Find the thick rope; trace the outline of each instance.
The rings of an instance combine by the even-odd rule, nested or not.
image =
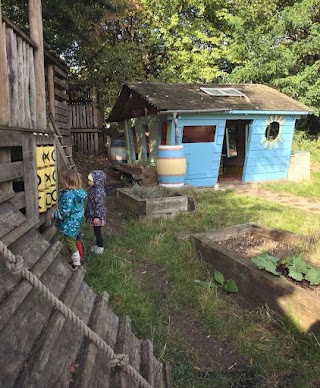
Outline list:
[[[24,266],[24,261],[22,256],[15,256],[0,240],[0,253],[5,259],[7,268],[16,276],[20,275],[29,281],[35,288],[39,290],[41,294],[47,298],[53,305],[57,309],[68,319],[75,323],[80,330],[94,343],[105,352],[107,356],[110,360],[108,366],[112,368],[119,366],[143,388],[153,388],[132,366],[128,364],[128,356],[124,354],[116,354],[111,347],[94,332],[77,316],[45,287],[43,283]]]

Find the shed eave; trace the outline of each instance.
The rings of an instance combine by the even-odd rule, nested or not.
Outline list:
[[[254,115],[260,114],[267,115],[307,115],[313,112],[309,111],[299,111],[279,110],[231,110],[227,113],[234,114]]]

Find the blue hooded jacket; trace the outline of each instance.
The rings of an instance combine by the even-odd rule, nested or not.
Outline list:
[[[89,188],[88,193],[88,199],[85,214],[86,219],[100,218],[102,220],[106,220],[106,193],[105,189],[106,175],[102,170],[95,170],[91,172],[93,180],[93,186]]]
[[[87,196],[86,192],[82,189],[73,189],[71,190],[63,190],[60,192],[59,203],[59,209],[54,213],[54,217],[58,230],[68,237],[77,237],[80,232],[82,222],[84,214],[84,202]]]

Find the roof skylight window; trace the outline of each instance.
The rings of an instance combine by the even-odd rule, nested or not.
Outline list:
[[[244,96],[244,94],[238,90],[234,88],[210,88],[202,87],[199,89],[211,96],[235,96],[237,97]]]

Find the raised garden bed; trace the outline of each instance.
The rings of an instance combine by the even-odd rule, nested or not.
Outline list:
[[[235,281],[239,290],[239,294],[246,298],[253,306],[260,306],[266,304],[272,309],[293,319],[300,328],[320,333],[320,302],[318,286],[312,289],[304,288],[282,276],[279,277],[258,269],[256,265],[248,258],[248,244],[252,241],[260,241],[263,251],[267,240],[275,245],[271,248],[280,255],[287,250],[289,252],[297,241],[302,241],[304,237],[293,233],[256,224],[243,224],[202,234],[196,234],[191,236],[192,245],[196,253],[216,270],[222,272],[225,277]],[[239,244],[235,244],[234,239],[243,240],[243,249]],[[251,249],[257,250],[256,246]],[[244,255],[243,250],[247,250]]]
[[[182,212],[187,212],[195,210],[194,200],[192,196],[185,195],[169,190],[162,190],[163,195],[148,197],[148,192],[150,192],[150,188],[142,188],[141,186],[139,190],[135,190],[131,188],[121,189],[117,189],[117,202],[123,209],[127,210],[136,215],[138,219],[145,218],[149,219],[159,217],[171,218]],[[154,193],[157,189],[153,189]]]

